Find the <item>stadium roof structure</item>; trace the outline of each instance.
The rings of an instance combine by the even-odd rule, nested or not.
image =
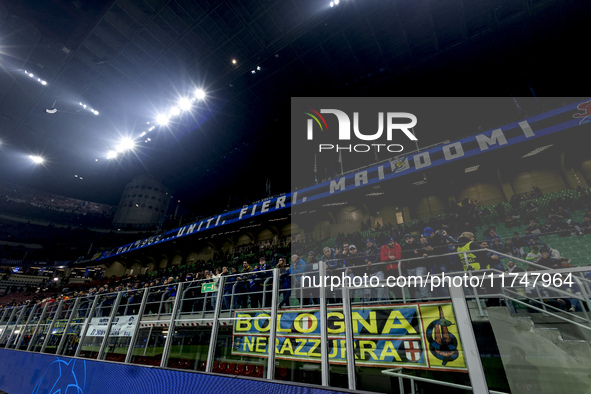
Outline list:
[[[577,60],[585,58],[584,34],[589,11],[586,2],[539,0],[341,0],[336,4],[326,0],[279,1],[177,0],[57,0],[50,2],[0,0],[0,179],[62,195],[116,205],[126,183],[136,174],[149,174],[173,190],[174,197],[191,208],[237,206],[273,193],[290,190],[289,167],[290,97],[423,96],[571,96],[583,93],[587,84],[584,65]],[[438,134],[422,136],[424,145],[463,137],[476,124]]]

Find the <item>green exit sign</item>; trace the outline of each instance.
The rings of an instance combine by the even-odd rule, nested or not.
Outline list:
[[[203,293],[208,292],[212,292],[216,291],[215,284],[214,282],[211,282],[207,283],[203,283],[201,288],[201,292]]]

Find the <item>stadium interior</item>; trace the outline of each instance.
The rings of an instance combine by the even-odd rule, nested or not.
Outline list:
[[[46,4],[0,0],[0,343],[0,390],[11,393],[73,387],[80,392],[145,392],[161,392],[165,385],[178,384],[178,392],[208,391],[371,392],[385,393],[446,392],[468,393],[589,392],[591,348],[591,156],[587,145],[591,104],[584,81],[575,81],[580,41],[588,14],[587,6],[573,1],[528,0],[428,1],[269,1],[59,0]],[[370,153],[306,151],[293,138],[299,122],[294,98],[335,98],[388,100],[417,114],[416,143],[404,141],[404,153],[373,149]],[[121,375],[111,387],[96,383],[109,367]],[[27,364],[33,373],[27,381],[10,376]],[[72,366],[65,375],[54,363]]]

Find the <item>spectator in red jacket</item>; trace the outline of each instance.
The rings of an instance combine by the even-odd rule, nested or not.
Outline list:
[[[399,272],[398,265],[401,258],[401,247],[394,238],[390,238],[386,244],[381,247],[380,252],[380,261],[387,264],[386,265],[385,269],[386,277],[399,277]],[[402,290],[396,287],[393,289],[395,298],[399,299],[402,298]]]
[[[385,270],[386,269],[387,276],[398,276],[398,262],[401,257],[401,247],[394,238],[390,238],[387,244],[382,246],[380,250],[380,261],[387,263]]]

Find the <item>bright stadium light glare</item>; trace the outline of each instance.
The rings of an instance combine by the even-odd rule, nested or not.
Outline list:
[[[116,149],[117,152],[120,153],[124,152],[128,150],[132,150],[135,146],[135,142],[131,138],[127,137],[126,138],[122,138],[118,145]]]
[[[187,98],[181,98],[179,101],[178,105],[181,110],[186,111],[191,109],[192,103],[191,105],[191,100]]]
[[[115,158],[117,156],[117,152],[112,150],[107,152],[107,159],[110,159],[108,160]]]
[[[171,116],[177,116],[179,115],[181,111],[179,107],[174,107],[170,109],[169,114]]]
[[[205,99],[206,94],[204,90],[202,89],[197,89],[195,92],[195,98],[201,100]]]
[[[158,115],[156,120],[158,124],[164,126],[168,124],[169,122],[169,117],[165,115],[159,114],[161,115]]]
[[[36,155],[29,155],[29,157],[34,164],[42,164],[44,162],[44,158],[40,156]]]

